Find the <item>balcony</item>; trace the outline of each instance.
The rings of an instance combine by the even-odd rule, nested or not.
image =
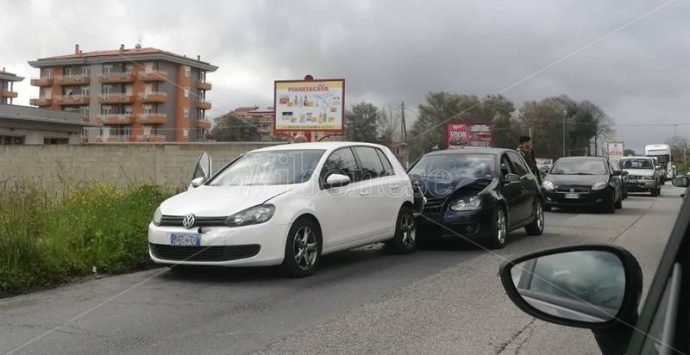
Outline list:
[[[105,114],[98,116],[104,125],[128,125],[133,124],[134,120],[134,116],[130,114]]]
[[[167,93],[163,92],[150,92],[148,93],[141,93],[139,94],[139,98],[142,102],[149,103],[161,103],[166,101],[167,99]]]
[[[5,97],[12,98],[16,98],[18,95],[18,93],[16,92],[3,89],[4,90],[0,91],[0,96]]]
[[[155,124],[163,124],[167,122],[167,114],[163,113],[143,113],[145,114],[140,114],[138,115],[139,121],[139,123],[148,125]]]
[[[203,90],[210,90],[212,89],[212,85],[210,82],[202,81],[198,81],[197,84],[197,88]]]
[[[135,77],[133,72],[111,72],[109,73],[104,73],[99,75],[99,80],[103,83],[120,83],[133,82]]]
[[[206,110],[211,109],[211,103],[212,102],[199,100],[198,102],[197,100],[196,106],[198,109],[202,109]]]
[[[53,78],[51,77],[42,77],[38,78],[32,78],[31,81],[31,85],[34,86],[43,87],[52,86],[53,84]]]
[[[55,83],[63,85],[73,85],[88,84],[90,81],[90,75],[78,74],[80,75],[71,75],[55,76],[54,79]]]
[[[53,101],[52,98],[32,98],[34,99],[30,99],[30,105],[34,106],[43,107],[51,106]]]
[[[199,119],[195,121],[195,125],[197,128],[208,129],[211,127],[211,120]]]
[[[89,100],[90,101],[88,96],[80,95],[67,95],[63,96],[55,96],[54,98],[59,105],[85,105],[89,104]]]
[[[135,141],[140,142],[165,142],[167,138],[163,135],[137,135],[135,139]]]
[[[103,94],[99,95],[99,101],[104,104],[116,104],[133,103],[134,99],[134,96],[130,94],[120,93],[109,93],[107,94]]]
[[[104,142],[112,143],[121,142],[129,142],[130,140],[130,136],[126,135],[120,135],[122,136],[115,135],[114,136],[110,136],[104,137],[102,138]]]
[[[168,77],[167,72],[162,70],[145,70],[139,72],[139,78],[144,81],[167,81]]]

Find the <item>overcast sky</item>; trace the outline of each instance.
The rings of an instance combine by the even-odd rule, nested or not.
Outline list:
[[[79,43],[83,51],[115,49],[123,42],[129,49],[141,38],[144,47],[154,47],[193,57],[198,55],[221,69],[207,77],[214,85],[208,97],[214,104],[213,117],[242,105],[272,105],[273,79],[301,79],[306,73],[323,78],[346,78],[348,106],[363,100],[381,105],[399,105],[403,100],[413,111],[429,91],[443,91],[484,96],[521,82],[502,93],[519,106],[523,101],[565,94],[577,100],[588,99],[600,105],[616,121],[616,138],[637,149],[648,143],[658,143],[675,134],[673,126],[633,126],[640,123],[683,124],[676,129],[679,135],[690,136],[690,2],[678,0],[611,35],[610,33],[669,1],[658,0],[570,1],[433,1],[367,0],[329,1],[256,1],[72,1],[0,0],[1,43],[0,66],[27,78],[18,87],[18,104],[28,104],[29,98],[38,96],[38,89],[29,85],[29,78],[39,73],[26,62],[43,57],[73,53],[74,43]]]

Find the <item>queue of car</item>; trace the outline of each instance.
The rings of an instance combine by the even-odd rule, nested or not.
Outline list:
[[[544,206],[539,184],[522,157],[513,150],[488,148],[440,151],[427,154],[414,164],[408,174],[388,148],[374,144],[347,142],[320,142],[280,145],[251,151],[237,158],[215,173],[207,153],[200,157],[188,190],[165,201],[157,208],[148,231],[149,253],[153,262],[174,266],[277,266],[287,275],[298,277],[310,275],[316,270],[322,255],[370,244],[383,242],[396,253],[405,254],[415,251],[419,237],[435,236],[470,239],[491,248],[501,248],[507,243],[510,232],[524,227],[529,235],[541,235],[544,230]]]

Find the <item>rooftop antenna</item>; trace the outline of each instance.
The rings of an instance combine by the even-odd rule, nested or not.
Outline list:
[[[137,42],[135,46],[136,49],[140,49],[142,48],[143,36],[144,35],[139,34],[138,37]]]

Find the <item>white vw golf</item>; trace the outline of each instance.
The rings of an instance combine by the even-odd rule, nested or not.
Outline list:
[[[280,145],[256,150],[241,156],[213,175],[210,160],[204,152],[195,170],[195,178],[187,191],[164,201],[156,211],[148,230],[149,250],[153,262],[167,264],[237,266],[258,266],[279,265],[290,276],[305,276],[314,272],[322,255],[378,242],[385,242],[398,253],[411,253],[416,247],[416,231],[413,212],[414,197],[411,182],[403,168],[387,147],[373,144],[346,142],[325,142]]]

